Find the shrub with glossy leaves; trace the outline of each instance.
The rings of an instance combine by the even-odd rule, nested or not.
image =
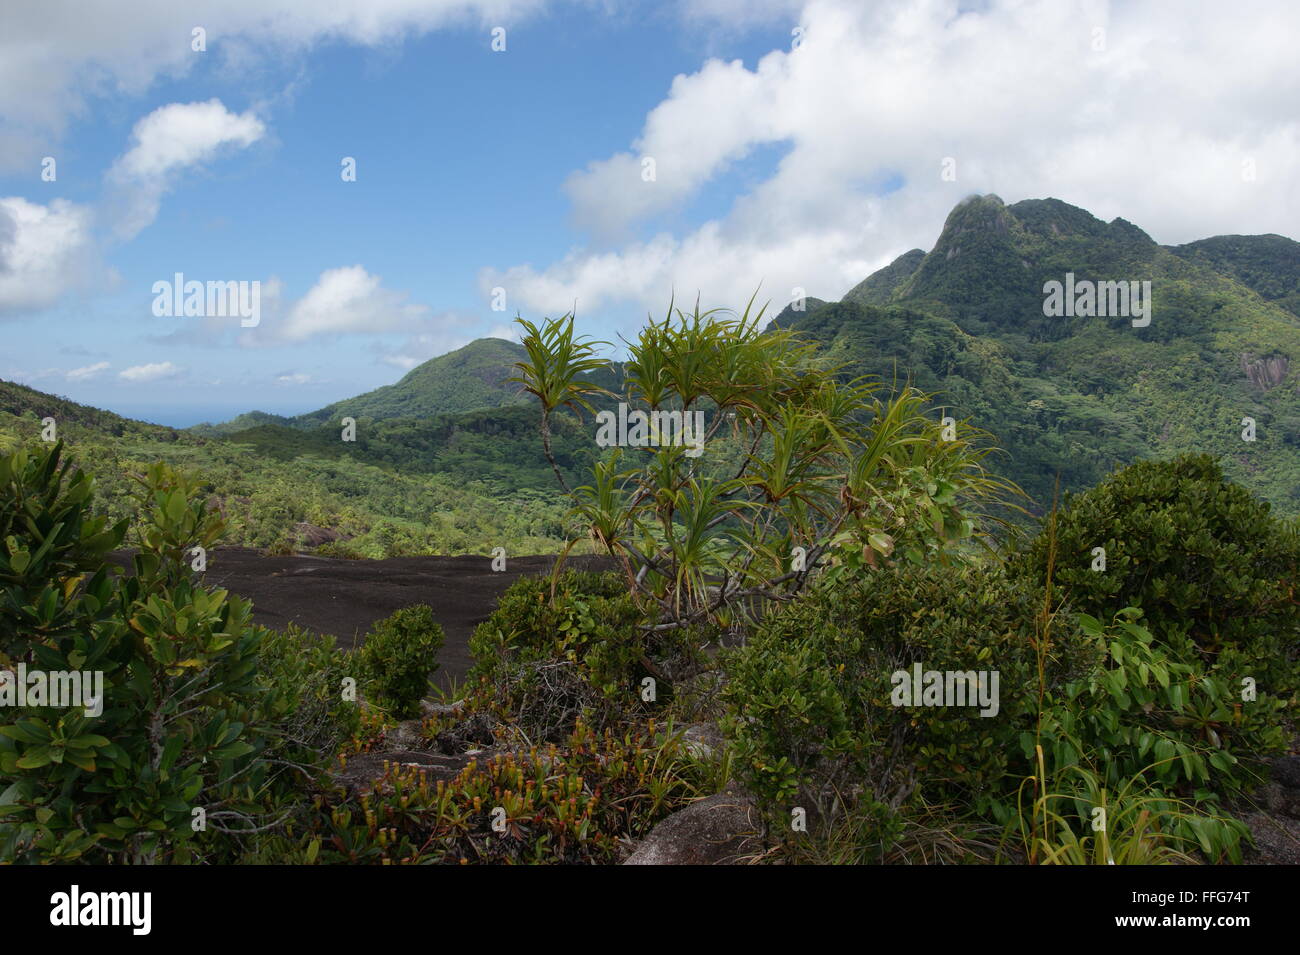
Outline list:
[[[1033,727],[1039,698],[1036,619],[1042,607],[1042,593],[1009,578],[996,566],[916,567],[905,564],[824,584],[797,602],[768,617],[746,647],[730,656],[727,731],[735,747],[736,770],[779,818],[797,804],[828,819],[866,799],[897,807],[915,791],[933,801],[959,800],[983,809],[1014,787],[1020,768],[1016,751],[1020,732]],[[894,705],[892,675],[920,663],[924,671],[997,671],[999,705],[996,715],[980,717],[978,707]],[[1054,649],[1044,667],[1048,685],[1057,685],[1084,672],[1091,653],[1078,625],[1065,616],[1054,623]]]
[[[356,672],[350,654],[336,647],[333,637],[319,635],[290,624],[282,631],[264,631],[258,647],[257,677],[265,693],[259,705],[259,718],[273,728],[272,740],[266,754],[303,768],[310,777],[315,764],[324,762],[321,756],[331,756],[361,729],[361,708],[344,690],[346,679]],[[297,776],[293,782],[301,784],[304,778]]]
[[[140,552],[134,557],[133,572],[112,580],[102,564],[103,531],[87,517],[91,491],[59,459],[61,447],[6,456],[0,469],[9,479],[0,486],[0,510],[9,529],[9,598],[4,609],[6,631],[13,634],[10,658],[47,672],[102,673],[102,693],[94,707],[28,706],[5,710],[0,744],[0,860],[29,862],[90,861],[134,862],[187,861],[205,849],[205,833],[252,826],[264,795],[265,769],[251,758],[262,742],[247,725],[263,692],[254,679],[260,631],[250,625],[251,605],[220,590],[204,588],[191,577],[190,548],[211,546],[221,531],[221,519],[207,512],[190,482],[161,464],[148,469],[138,494]],[[13,554],[32,555],[18,582],[13,581]],[[65,535],[62,528],[90,526],[92,536]],[[42,594],[34,609],[14,592]],[[43,567],[43,582],[24,573],[34,566]]]
[[[1102,484],[1081,494],[1066,497],[1056,519],[1054,590],[1078,609],[1106,621],[1128,606],[1142,608],[1151,631],[1162,641],[1176,645],[1176,634],[1186,634],[1210,663],[1240,689],[1242,678],[1253,678],[1259,693],[1286,700],[1296,691],[1295,663],[1300,637],[1300,531],[1271,515],[1269,504],[1224,479],[1220,466],[1206,454],[1165,461],[1141,461],[1117,472]],[[1043,532],[1014,562],[1015,572],[1038,582],[1044,581],[1049,558],[1049,533]],[[1105,570],[1094,570],[1094,548],[1105,548]]]
[[[1128,609],[1107,626],[1088,615],[1078,616],[1086,633],[1105,649],[1101,664],[1077,680],[1048,692],[1039,737],[1022,733],[1021,744],[1026,758],[1032,758],[1036,741],[1045,746],[1049,771],[1082,762],[1094,765],[1102,783],[1114,789],[1137,773],[1145,772],[1153,785],[1190,792],[1232,794],[1256,782],[1252,767],[1257,755],[1281,749],[1285,741],[1277,718],[1282,702],[1267,698],[1243,705],[1235,688],[1221,675],[1205,672],[1189,641],[1178,649],[1156,641],[1136,610]]]
[[[398,719],[410,718],[419,714],[419,703],[428,692],[430,675],[438,668],[437,657],[445,639],[443,628],[434,620],[430,606],[421,604],[400,609],[375,625],[357,656],[363,691],[371,701]]]
[[[570,732],[577,718],[584,716],[594,725],[602,726],[621,713],[630,714],[641,708],[640,682],[650,676],[657,681],[656,698],[660,703],[670,695],[672,675],[693,655],[685,634],[677,631],[650,631],[637,627],[643,618],[624,582],[616,574],[570,571],[557,575],[523,576],[500,597],[496,609],[476,630],[469,644],[476,663],[472,675],[488,680],[496,694],[528,732],[556,742]]]
[[[110,588],[105,563],[107,553],[121,544],[128,524],[124,520],[110,526],[107,518],[92,516],[91,505],[94,481],[64,456],[62,442],[52,446],[0,455],[0,664],[6,655],[15,663],[29,652],[33,641],[66,637],[84,629],[108,610]]]
[[[1097,793],[1125,794],[1140,791],[1157,832],[1167,834],[1172,843],[1201,848],[1212,861],[1239,860],[1245,827],[1225,817],[1218,804],[1219,795],[1235,795],[1256,781],[1256,754],[1281,748],[1285,740],[1276,718],[1282,702],[1264,699],[1244,709],[1223,677],[1205,673],[1189,640],[1180,650],[1157,642],[1141,621],[1139,612],[1130,607],[1106,627],[1090,615],[1078,615],[1085,633],[1105,651],[1100,663],[1078,679],[1046,691],[1042,719],[1036,729],[1022,732],[1020,742],[1026,761],[1056,780],[1089,781],[1088,792],[1075,798],[1074,819],[1087,821]]]

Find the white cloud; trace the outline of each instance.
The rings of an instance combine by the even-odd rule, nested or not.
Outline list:
[[[110,363],[105,361],[101,361],[90,365],[68,371],[65,377],[70,381],[81,381],[90,380],[98,377],[105,371],[109,369]]]
[[[179,77],[205,61],[234,75],[243,75],[259,57],[284,58],[322,41],[339,40],[373,46],[454,24],[511,25],[544,6],[543,0],[287,0],[194,0],[180,5],[172,0],[133,0],[129,3],[85,3],[80,0],[42,0],[40,4],[6,3],[0,13],[0,164],[11,169],[27,168],[40,159],[41,151],[64,134],[70,120],[84,114],[97,97],[143,94],[158,77]],[[199,25],[207,31],[207,52],[195,52],[191,47],[191,30]]]
[[[312,376],[306,373],[296,372],[285,372],[274,378],[277,385],[304,385],[314,382]]]
[[[71,288],[87,285],[97,279],[105,282],[109,277],[99,264],[91,234],[92,215],[86,207],[61,199],[54,199],[47,205],[30,202],[20,197],[2,197],[0,201],[0,318],[7,313],[48,307]]]
[[[150,339],[157,346],[181,345],[208,348],[233,343],[246,348],[279,348],[324,343],[343,337],[370,337],[366,347],[379,362],[405,371],[429,359],[464,345],[477,336],[478,315],[454,310],[435,312],[426,305],[412,302],[406,293],[384,287],[382,278],[357,265],[324,270],[306,293],[296,300],[286,296],[281,278],[274,276],[261,282],[261,322],[256,328],[243,328],[229,318],[166,319],[163,326],[171,329]],[[319,379],[304,380],[300,374],[291,370],[280,373],[277,384],[322,384]]]
[[[380,277],[369,273],[361,264],[324,271],[311,289],[293,305],[284,321],[271,331],[277,339],[300,341],[315,337],[348,334],[375,334],[408,330],[429,319],[431,313],[427,306],[408,303],[406,295],[383,287]]]
[[[783,61],[768,57],[757,74],[747,70],[739,60],[727,63],[711,59],[692,77],[675,77],[668,98],[650,113],[632,152],[590,164],[585,171],[571,176],[564,188],[574,203],[578,225],[604,235],[616,234],[625,226],[648,215],[673,208],[725,168],[727,162],[741,157],[755,145],[781,137],[785,130],[772,122],[778,114],[768,112],[764,99],[771,85],[761,74]],[[653,162],[653,178],[648,174]]]
[[[674,288],[679,302],[702,292],[709,304],[743,305],[758,284],[778,308],[800,287],[818,297],[837,298],[872,270],[913,246],[930,247],[951,207],[968,194],[996,192],[1007,201],[1054,195],[1107,219],[1122,215],[1169,244],[1220,233],[1300,233],[1300,79],[1291,38],[1300,33],[1300,7],[1256,0],[1230,5],[1197,3],[1176,12],[1159,0],[1111,4],[1089,0],[995,0],[972,10],[954,0],[862,4],[851,0],[809,0],[796,21],[806,30],[798,49],[777,49],[751,67],[714,60],[675,80],[628,150],[591,163],[564,183],[577,222],[607,244],[573,251],[549,266],[484,270],[483,290],[502,284],[513,300],[540,312],[587,311],[626,301],[660,312]],[[741,193],[724,216],[689,228],[653,228],[727,174],[733,163],[763,147],[780,151],[769,176]],[[656,159],[656,182],[641,182],[641,156]],[[731,6],[726,0],[695,5],[714,18]],[[945,156],[957,160],[956,182],[939,177]],[[649,229],[649,236],[610,247],[608,241]],[[1258,178],[1246,182],[1240,172],[1253,159]]]
[[[136,382],[150,382],[178,376],[183,370],[170,361],[145,364],[128,368],[119,373],[119,377],[127,381]]]
[[[264,135],[264,124],[250,113],[232,114],[216,99],[207,102],[165,105],[142,118],[134,127],[131,146],[114,164],[108,174],[109,187],[97,209],[58,198],[45,205],[19,197],[0,197],[0,317],[47,308],[71,290],[115,282],[115,275],[101,264],[101,240],[94,230],[97,223],[108,223],[118,239],[130,239],[155,219],[162,198],[180,170],[212,158],[224,147],[245,147]]]
[[[209,160],[226,148],[244,148],[259,140],[265,133],[265,125],[253,113],[233,114],[217,98],[204,102],[174,103],[158,108],[138,121],[133,128],[131,147],[115,162],[108,175],[113,190],[108,203],[118,238],[132,238],[156,219],[162,197],[170,187],[175,174],[184,169]]]
[[[204,102],[172,103],[154,110],[135,124],[132,135],[133,146],[115,163],[115,172],[123,177],[137,179],[158,179],[177,169],[203,161],[225,145],[247,146],[259,139],[266,129],[261,121],[250,113],[233,114],[216,98]]]

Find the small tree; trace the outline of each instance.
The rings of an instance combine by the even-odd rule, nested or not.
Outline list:
[[[90,480],[63,461],[61,444],[51,448],[0,456],[0,525],[6,532],[0,575],[6,590],[1,610],[9,664],[24,662],[47,673],[92,672],[102,676],[101,696],[90,706],[7,708],[0,736],[0,860],[38,862],[83,860],[140,863],[189,860],[202,847],[203,831],[256,830],[267,766],[253,758],[263,741],[249,724],[264,692],[254,679],[260,631],[250,625],[251,604],[221,590],[205,588],[191,576],[192,548],[209,548],[221,534],[222,521],[194,497],[194,484],[160,463],[139,479],[139,549],[132,574],[111,578],[104,563],[105,552],[122,540],[123,525],[108,530],[101,519],[90,517]]]
[[[363,685],[375,704],[390,711],[394,717],[405,719],[418,715],[420,702],[428,692],[431,673],[438,668],[437,655],[444,642],[444,629],[434,620],[430,606],[421,604],[399,609],[375,625],[358,654],[358,663]]]
[[[815,345],[784,329],[760,331],[762,310],[751,316],[752,300],[741,314],[671,308],[662,322],[651,320],[629,347],[621,394],[615,394],[579,377],[601,367],[596,342],[574,338],[572,315],[535,326],[521,319],[528,356],[516,380],[542,403],[542,442],[549,459],[550,415],[560,407],[591,410],[594,397],[618,400],[640,429],[594,467],[591,482],[569,492],[587,535],[621,563],[630,589],[649,611],[648,629],[678,628],[703,623],[731,624],[764,600],[791,600],[817,568],[870,568],[892,560],[947,561],[966,551],[982,531],[967,510],[1014,488],[989,476],[970,427],[927,417],[927,397],[907,387],[891,399],[880,398],[878,384],[849,380],[815,354]],[[685,425],[711,418],[698,430]]]
[[[107,518],[92,516],[93,479],[64,458],[61,443],[30,452],[22,449],[0,456],[0,654],[2,665],[28,661],[32,643],[67,638],[81,632],[109,613],[110,590],[105,563],[107,553],[121,544],[129,522],[123,520],[110,526]]]
[[[1220,466],[1209,455],[1187,455],[1168,461],[1141,461],[1121,470],[1096,487],[1078,495],[1067,495],[1056,519],[1054,586],[1077,608],[1105,621],[1128,606],[1141,607],[1155,636],[1167,643],[1189,638],[1208,664],[1230,662],[1234,681],[1253,676],[1261,691],[1285,699],[1296,690],[1294,663],[1300,627],[1300,527],[1272,516],[1269,503],[1256,499],[1246,489],[1225,480]],[[1050,549],[1047,533],[1033,540],[1016,561],[1020,572],[1045,581]]]

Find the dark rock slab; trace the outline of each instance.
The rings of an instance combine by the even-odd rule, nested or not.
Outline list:
[[[433,556],[364,560],[350,560],[309,555],[265,556],[254,548],[216,548],[209,556],[205,584],[222,587],[253,602],[254,622],[279,630],[291,623],[318,633],[334,636],[341,648],[356,649],[374,624],[402,607],[423,603],[432,607],[434,619],[442,625],[446,636],[433,681],[444,688],[465,677],[473,662],[467,645],[475,627],[492,612],[500,595],[521,575],[550,573],[554,566],[553,556],[508,557],[505,571],[494,572],[488,556]],[[588,570],[612,569],[612,562],[598,556],[578,556],[567,559],[565,568]],[[130,567],[130,552],[115,552],[114,561],[124,567]]]

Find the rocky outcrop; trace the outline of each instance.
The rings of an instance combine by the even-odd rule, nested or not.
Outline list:
[[[1289,370],[1289,359],[1283,355],[1274,355],[1262,358],[1256,358],[1249,353],[1242,353],[1241,360],[1243,371],[1254,386],[1263,392],[1278,386],[1285,380]]]
[[[1244,861],[1251,864],[1271,864],[1300,865],[1300,755],[1286,755],[1273,760],[1270,766],[1270,779],[1257,794],[1260,804],[1257,810],[1241,817],[1251,831],[1255,846],[1247,851]]]
[[[730,789],[698,801],[666,818],[653,828],[624,863],[628,865],[702,865],[741,864],[761,847],[761,825],[758,811],[751,798],[737,790]]]
[[[1262,794],[1265,803],[1271,812],[1288,816],[1294,819],[1300,819],[1300,756],[1288,755],[1276,759],[1271,763],[1270,782],[1263,787]]]
[[[344,539],[342,535],[334,530],[305,522],[298,522],[294,528],[294,532],[303,545],[311,547],[317,547],[325,543],[332,542]]]
[[[452,749],[425,738],[424,719],[434,716],[460,714],[465,701],[448,704],[437,704],[427,700],[421,702],[422,717],[403,721],[387,731],[376,750],[350,756],[333,774],[335,782],[354,794],[368,791],[392,769],[406,770],[417,769],[432,782],[453,780],[473,760],[484,761],[506,750],[491,745],[493,738],[489,732],[482,745]]]

